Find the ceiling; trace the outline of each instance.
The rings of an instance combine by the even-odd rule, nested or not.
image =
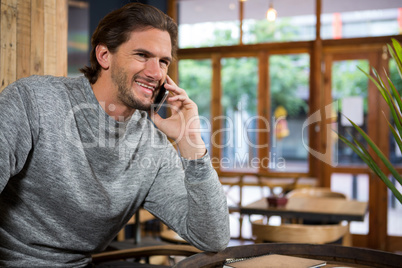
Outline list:
[[[179,23],[184,24],[191,24],[201,22],[231,21],[239,19],[239,0],[178,0],[179,6],[178,12],[179,16]],[[315,4],[316,0],[247,0],[244,4],[244,19],[263,19],[271,2],[278,13],[278,17],[286,17],[302,15],[312,15],[316,13],[315,8]],[[322,13],[347,12],[352,11],[371,10],[397,8],[402,8],[402,0],[322,0]]]

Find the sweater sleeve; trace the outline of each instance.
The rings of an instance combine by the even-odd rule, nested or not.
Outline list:
[[[29,91],[24,86],[17,82],[15,82],[4,89],[0,95],[0,193],[2,192],[10,178],[19,173],[23,168],[25,164],[32,146],[33,141],[32,130],[32,124],[36,115],[34,103]]]
[[[144,207],[160,219],[187,241],[201,250],[214,252],[223,250],[229,242],[230,237],[229,224],[229,216],[225,194],[220,183],[216,172],[213,168],[208,153],[202,159],[192,160],[182,159],[182,164],[175,150],[173,149],[168,152],[171,154],[168,159],[176,159],[175,164],[169,160],[162,166],[147,198]]]

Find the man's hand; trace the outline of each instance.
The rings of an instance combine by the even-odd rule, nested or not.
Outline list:
[[[171,110],[171,116],[165,119],[161,118],[157,113],[151,112],[151,118],[155,125],[171,139],[176,142],[180,151],[182,157],[189,159],[197,159],[202,157],[206,152],[206,148],[200,134],[200,124],[197,105],[190,99],[184,89],[179,88],[170,77],[167,77],[167,81],[165,87],[170,93],[167,99],[167,103]]]

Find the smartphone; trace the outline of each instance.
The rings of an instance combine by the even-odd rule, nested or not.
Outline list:
[[[158,112],[162,106],[167,97],[168,97],[169,91],[165,89],[164,85],[166,84],[164,83],[163,83],[159,90],[158,94],[155,99],[154,104],[154,112]]]

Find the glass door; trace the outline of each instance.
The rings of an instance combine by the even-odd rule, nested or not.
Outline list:
[[[384,56],[383,48],[379,47],[365,52],[355,51],[351,49],[324,53],[325,66],[324,77],[324,95],[326,110],[331,112],[330,121],[324,124],[331,124],[332,132],[328,131],[322,134],[321,139],[326,141],[325,147],[330,151],[331,159],[324,168],[324,184],[336,191],[344,193],[348,198],[360,201],[366,201],[369,205],[369,212],[363,222],[352,222],[349,229],[353,235],[353,245],[388,250],[392,249],[392,244],[399,240],[390,236],[400,235],[400,231],[395,229],[395,225],[388,220],[397,223],[401,221],[395,219],[399,210],[399,206],[394,205],[385,185],[350,148],[339,139],[337,133],[352,139],[352,136],[359,137],[347,118],[359,125],[373,140],[385,154],[395,155],[390,152],[389,142],[383,142],[389,134],[388,127],[383,115],[388,116],[388,111],[378,90],[362,71],[369,73],[371,68],[378,69],[382,79],[386,79],[383,70],[388,70],[388,57]],[[365,145],[364,139],[359,139]]]
[[[332,166],[336,169],[341,168],[345,171],[339,172],[332,172],[330,176],[330,186],[335,191],[342,192],[351,199],[368,202],[368,195],[369,191],[368,186],[368,175],[361,172],[365,170],[364,163],[353,150],[348,147],[345,143],[338,139],[338,133],[351,139],[357,134],[351,123],[347,120],[350,119],[366,131],[368,127],[368,78],[361,70],[365,72],[369,72],[369,60],[363,56],[357,59],[352,56],[346,55],[341,56],[333,56],[326,67],[331,69],[326,71],[330,76],[327,86],[331,88],[331,100],[332,126],[334,133],[327,133],[327,135],[331,135],[331,139],[327,139],[331,142],[332,158]],[[368,234],[368,216],[364,222],[352,222],[350,226],[350,230],[352,234]],[[355,171],[359,168],[364,170]]]
[[[373,115],[370,111],[374,111],[377,107],[370,107],[370,98],[375,91],[369,88],[369,80],[363,72],[369,72],[370,60],[370,55],[366,53],[329,53],[324,57],[325,63],[324,83],[325,93],[325,102],[327,109],[327,113],[330,112],[330,121],[332,132],[327,130],[325,139],[327,148],[331,151],[330,155],[331,159],[326,167],[326,171],[325,182],[326,186],[330,186],[332,190],[344,193],[348,198],[363,201],[369,202],[369,180],[369,170],[362,160],[344,143],[338,137],[338,133],[351,139],[356,134],[354,129],[348,120],[349,118],[366,131],[372,131],[371,126],[375,125],[370,119]],[[368,214],[363,222],[352,222],[350,226],[351,234],[368,235],[370,228],[369,217]]]

